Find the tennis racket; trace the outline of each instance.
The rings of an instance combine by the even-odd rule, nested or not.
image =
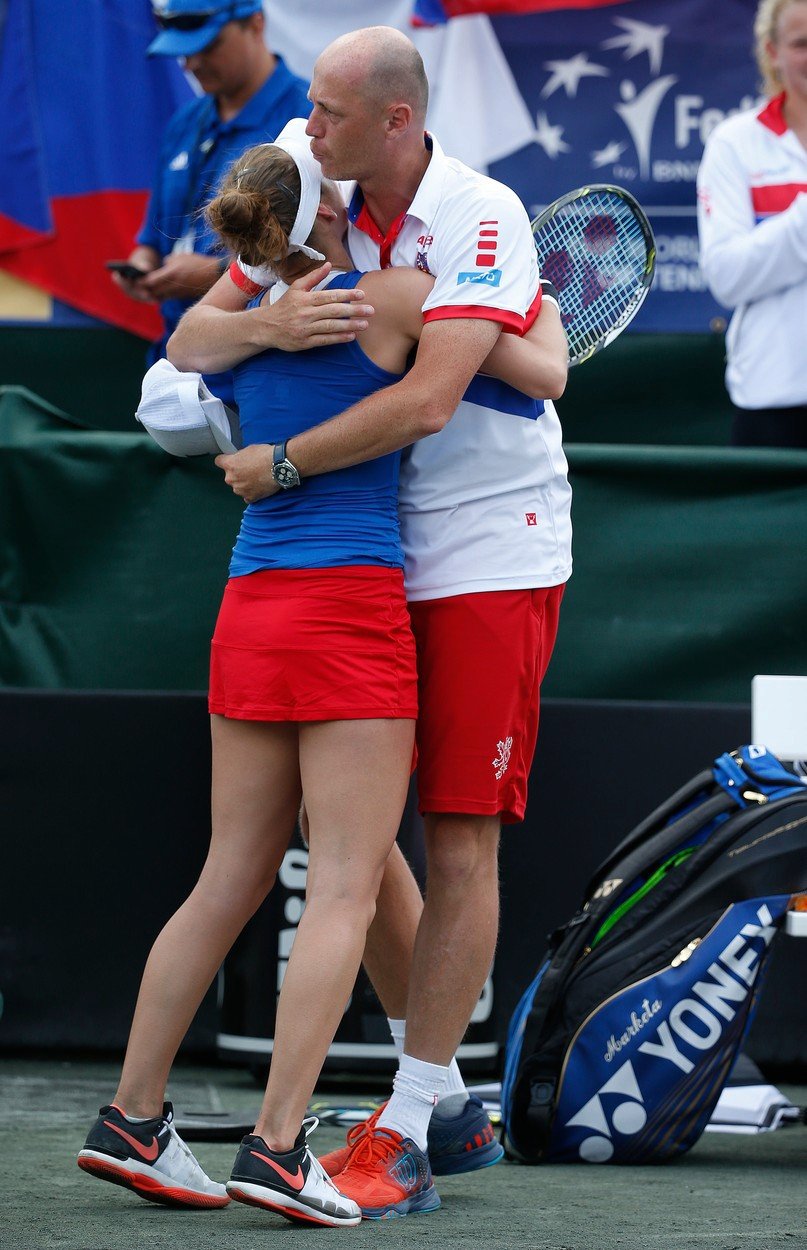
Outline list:
[[[651,227],[640,205],[627,191],[614,185],[596,184],[573,190],[550,205],[531,223],[542,276],[552,282],[558,292],[561,316],[568,340],[570,365],[580,364],[611,343],[633,319],[650,289],[655,269],[656,249]]]

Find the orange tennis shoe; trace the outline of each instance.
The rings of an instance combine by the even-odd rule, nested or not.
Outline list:
[[[365,1132],[353,1145],[347,1166],[338,1175],[339,1192],[359,1205],[363,1219],[381,1220],[411,1214],[432,1212],[440,1207],[441,1201],[434,1186],[428,1157],[412,1140],[391,1129],[375,1126],[369,1128],[365,1125]]]
[[[427,1152],[433,1176],[471,1172],[495,1164],[503,1158],[503,1148],[496,1139],[494,1130],[482,1101],[475,1095],[461,1094],[451,1096],[437,1104],[428,1127]],[[364,1122],[352,1126],[347,1133],[346,1145],[323,1156],[319,1161],[329,1176],[336,1177],[347,1167],[352,1149],[362,1140],[367,1131],[374,1128],[387,1103],[381,1106]]]

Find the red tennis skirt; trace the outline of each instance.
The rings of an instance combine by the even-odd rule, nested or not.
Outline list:
[[[353,566],[310,570],[263,570],[228,580],[211,644],[209,711],[236,719],[270,721],[309,721],[417,717],[417,682],[415,645],[406,604],[402,570],[378,566]]]

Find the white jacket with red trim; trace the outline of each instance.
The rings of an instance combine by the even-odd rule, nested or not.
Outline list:
[[[783,118],[784,96],[779,96],[761,109],[744,112],[720,123],[707,141],[698,177],[698,214],[702,269],[714,297],[734,311],[727,335],[726,385],[734,404],[745,409],[787,407],[807,404],[807,152]]]

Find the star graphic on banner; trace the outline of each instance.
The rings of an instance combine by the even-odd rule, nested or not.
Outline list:
[[[615,163],[626,149],[626,145],[612,140],[608,145],[599,151],[591,153],[592,164],[594,168],[600,168],[607,165]]]
[[[589,62],[587,53],[581,52],[566,60],[556,60],[545,63],[543,68],[553,72],[540,93],[542,98],[547,98],[560,88],[564,88],[568,97],[575,97],[581,79],[585,77],[597,77],[610,76],[606,67]]]
[[[550,124],[545,114],[539,113],[536,118],[536,129],[534,135],[535,142],[539,144],[550,158],[554,159],[562,152],[569,152],[572,148],[562,139],[563,127],[559,125],[554,126]]]
[[[624,48],[624,59],[630,59],[644,52],[648,54],[651,72],[658,75],[661,67],[664,47],[664,41],[671,29],[667,26],[654,26],[634,19],[615,17],[613,22],[622,27],[626,33],[607,40],[600,45],[604,48]]]

